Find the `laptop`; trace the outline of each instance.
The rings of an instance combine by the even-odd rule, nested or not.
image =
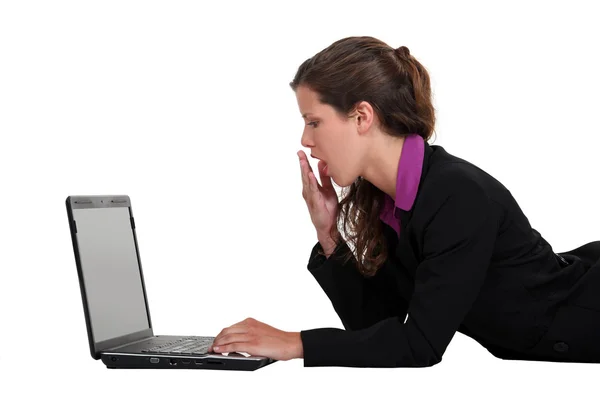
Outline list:
[[[214,336],[200,336],[154,335],[145,287],[133,213],[130,198],[126,195],[67,196],[66,206],[81,294],[91,355],[96,360],[101,359],[107,368],[118,368],[254,370],[277,361],[271,358],[240,353],[209,353],[208,348],[214,340]]]

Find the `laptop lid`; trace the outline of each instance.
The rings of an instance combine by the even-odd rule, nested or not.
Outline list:
[[[101,351],[147,337],[153,336],[152,328],[135,230],[135,226],[130,199],[128,195],[108,196],[70,196],[65,200],[79,280],[91,354],[94,359],[99,359]]]

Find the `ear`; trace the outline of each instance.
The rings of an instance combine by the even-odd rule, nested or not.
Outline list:
[[[372,107],[369,103],[365,101],[361,101],[356,107],[353,115],[356,121],[356,125],[358,132],[362,134],[368,131],[373,124],[376,117],[374,111]]]

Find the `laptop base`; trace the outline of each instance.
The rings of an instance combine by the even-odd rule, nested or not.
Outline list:
[[[228,356],[222,355],[212,354],[205,356],[199,356],[140,354],[110,353],[101,353],[101,359],[108,369],[202,369],[225,370],[237,370],[252,371],[277,361],[267,358],[260,360],[248,360],[244,355],[230,352]]]

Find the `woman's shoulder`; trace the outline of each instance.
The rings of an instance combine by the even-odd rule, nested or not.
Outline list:
[[[509,193],[508,189],[502,183],[483,168],[467,160],[451,154],[446,151],[440,146],[433,146],[438,147],[430,159],[426,174],[423,180],[423,190],[436,193],[443,195],[457,194],[465,191],[480,190],[487,194],[489,197],[495,199]]]

